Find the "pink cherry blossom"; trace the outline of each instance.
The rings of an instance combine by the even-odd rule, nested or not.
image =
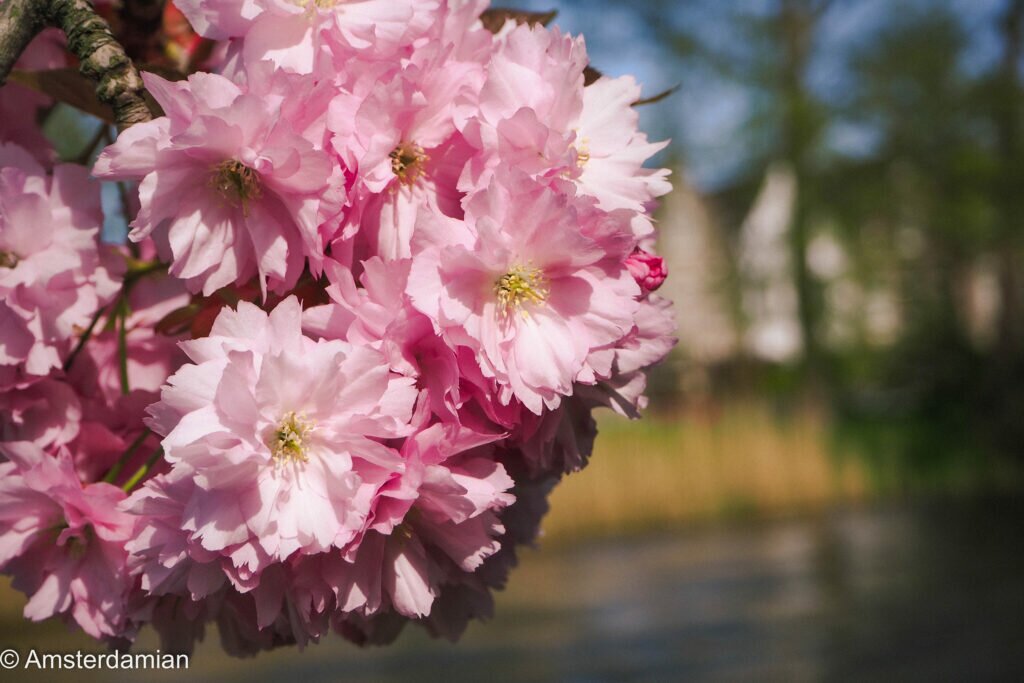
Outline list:
[[[583,38],[510,20],[493,35],[481,20],[487,0],[175,0],[200,35],[219,41],[203,71],[175,83],[144,72],[145,84],[165,115],[123,130],[95,163],[94,176],[123,183],[133,245],[102,246],[99,187],[80,166],[48,165],[51,151],[30,119],[44,100],[27,98],[13,113],[7,87],[0,92],[0,136],[31,147],[0,146],[0,566],[29,597],[26,617],[73,620],[94,637],[123,644],[151,623],[169,652],[190,651],[215,624],[225,651],[241,657],[288,644],[303,648],[333,631],[358,644],[391,643],[408,623],[455,641],[471,620],[488,618],[522,546],[536,543],[551,488],[592,458],[599,407],[636,419],[644,407],[647,372],[675,345],[672,305],[654,293],[668,276],[663,260],[653,254],[656,198],[668,191],[667,171],[644,166],[666,143],[650,143],[638,127],[639,87],[631,77],[584,80],[588,59]],[[41,39],[24,59],[42,68],[66,59]]]
[[[498,435],[480,435],[437,423],[408,440],[403,451],[403,467],[372,484],[374,503],[364,536],[349,548],[345,562],[336,557],[324,568],[331,573],[329,581],[335,588],[339,609],[368,616],[390,608],[407,617],[427,616],[446,576],[454,572],[474,572],[501,547],[498,539],[504,532],[495,513],[515,500],[507,491],[514,485],[502,466],[489,457],[486,450],[473,450],[495,439]]]
[[[561,175],[571,173],[575,166],[572,125],[580,116],[583,105],[583,71],[588,61],[582,38],[574,39],[555,30],[522,25],[512,29],[499,41],[487,68],[486,80],[480,92],[478,114],[467,122],[464,132],[470,143],[484,152],[467,165],[462,181],[465,188],[485,186],[494,169],[501,164],[510,165],[533,175]]]
[[[16,143],[27,150],[40,162],[46,164],[52,163],[54,155],[52,147],[38,124],[40,110],[53,104],[53,100],[47,96],[18,84],[12,80],[0,89],[0,142]],[[57,29],[45,29],[28,46],[15,64],[15,68],[32,71],[54,69],[66,66],[67,58],[63,34]]]
[[[0,445],[0,451],[9,461],[0,464],[0,568],[14,577],[12,585],[30,597],[24,611],[26,618],[37,620],[59,615],[74,622],[93,638],[119,638],[127,626],[125,619],[125,601],[130,587],[124,545],[130,535],[134,519],[116,509],[125,493],[113,485],[102,483],[84,485],[79,481],[69,456],[63,451],[52,457],[30,442],[14,442]]]
[[[535,413],[557,406],[562,396],[570,395],[590,351],[621,338],[630,330],[639,290],[624,264],[625,253],[633,247],[629,228],[582,202],[573,201],[569,187],[563,194],[512,172],[494,178],[489,188],[468,199],[464,229],[444,223],[424,228],[424,248],[414,259],[409,289],[414,305],[432,319],[450,344],[469,347],[479,353],[484,374],[498,381],[503,404],[515,397]]]
[[[59,368],[71,350],[75,336],[88,325],[97,311],[110,301],[119,288],[119,258],[98,243],[102,219],[98,185],[90,181],[85,168],[69,165],[57,165],[50,176],[26,150],[11,144],[0,144],[0,387],[28,384]]]
[[[16,389],[0,393],[0,441],[29,441],[41,448],[49,448],[68,444],[77,436],[82,419],[82,407],[78,396],[69,384],[56,379],[46,378],[22,389]]]
[[[188,477],[197,483],[183,528],[207,550],[231,555],[237,571],[256,574],[269,562],[284,560],[295,552],[314,553],[345,545],[356,533],[367,513],[355,506],[354,493],[359,484],[357,460],[389,467],[398,460],[398,454],[374,439],[398,438],[406,431],[416,393],[410,380],[392,374],[380,352],[339,341],[314,341],[301,333],[301,311],[297,299],[289,298],[268,315],[248,303],[220,314],[210,337],[182,343],[192,361],[171,377],[159,403],[151,408],[153,430],[164,436],[163,445],[171,467],[171,482]]]
[[[174,83],[146,74],[146,85],[168,115],[126,130],[98,159],[93,174],[108,179],[140,179],[141,209],[133,222],[132,240],[138,241],[152,234],[162,257],[171,262],[170,274],[185,280],[190,289],[208,294],[224,286],[258,277],[261,285],[282,293],[295,284],[308,256],[315,268],[324,247],[318,228],[333,204],[325,198],[333,168],[327,155],[305,136],[305,120],[298,131],[287,114],[294,108],[295,99],[310,95],[310,88],[281,74],[245,91],[221,76],[197,73],[184,82]]]
[[[347,234],[358,233],[368,256],[377,255],[387,259],[409,258],[412,235],[419,211],[433,211],[460,218],[462,193],[457,189],[459,176],[472,151],[455,128],[460,104],[474,101],[483,68],[439,63],[423,68],[408,66],[388,84],[377,87],[364,99],[345,93],[333,100],[327,124],[333,133],[333,146],[356,179],[350,198]]]
[[[267,60],[277,68],[301,74],[312,74],[319,61],[330,56],[331,51],[371,50],[375,53],[394,53],[401,45],[409,43],[428,28],[440,3],[435,0],[420,1],[406,0],[180,0],[176,3],[200,35],[216,39],[243,38],[245,59],[250,62]]]
[[[340,266],[329,266],[328,271],[332,284],[326,289],[333,303],[305,310],[303,318],[303,329],[311,336],[328,339],[344,339],[356,345],[375,347],[385,354],[392,369],[404,375],[415,378],[421,393],[420,403],[443,421],[476,425],[481,432],[487,429],[462,409],[465,403],[460,386],[460,371],[455,351],[436,335],[430,320],[413,307],[406,291],[411,264],[409,259],[388,261],[375,257],[362,263],[363,270],[358,287],[349,270]]]
[[[645,161],[666,146],[668,142],[650,143],[637,127],[639,116],[632,104],[640,99],[640,88],[631,76],[614,79],[603,76],[583,90],[583,105],[578,118],[572,125],[576,133],[574,145],[579,173],[576,179],[581,192],[597,199],[599,206],[606,210],[629,209],[643,214],[647,204],[657,197],[665,194],[672,188],[666,179],[669,172],[665,169],[652,170],[642,167]]]

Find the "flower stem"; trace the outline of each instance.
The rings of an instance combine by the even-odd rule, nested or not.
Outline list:
[[[124,453],[120,456],[118,460],[110,469],[101,481],[108,483],[113,483],[120,474],[129,459],[151,433],[151,429],[145,428],[141,434],[135,439]]]
[[[126,395],[130,393],[128,373],[127,326],[128,304],[124,296],[119,303],[118,318],[118,350],[121,390],[122,394]]]
[[[167,265],[158,261],[143,261],[133,257],[128,259],[127,270],[124,280],[126,287],[132,285],[138,280],[152,273],[164,271],[167,269]]]
[[[93,333],[98,322],[104,313],[106,307],[101,307],[96,313],[89,325],[79,339],[76,345],[65,361],[62,368],[64,372],[68,372],[74,361],[85,345]]]
[[[121,486],[124,491],[129,492],[143,479],[152,467],[163,455],[162,447],[158,447],[150,456],[144,464],[133,474],[131,478]]]

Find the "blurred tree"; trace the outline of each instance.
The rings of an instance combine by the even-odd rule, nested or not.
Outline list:
[[[820,200],[812,158],[816,147],[820,142],[825,122],[824,107],[811,93],[806,84],[816,25],[829,4],[829,0],[781,0],[776,14],[768,19],[783,57],[778,62],[778,74],[767,74],[780,80],[776,103],[781,124],[780,157],[793,171],[797,190],[790,231],[794,283],[797,294],[801,339],[808,381],[816,382],[820,379],[819,323],[821,316],[821,298],[808,269],[808,246],[810,239],[810,223],[815,202]]]
[[[841,187],[850,173],[859,173],[860,193],[870,192],[875,199],[867,216],[859,215],[853,229],[862,231],[865,221],[883,224],[897,249],[909,234],[918,247],[898,253],[897,268],[905,328],[899,345],[883,357],[881,387],[904,400],[903,419],[919,421],[933,438],[918,438],[910,445],[918,460],[935,460],[945,453],[993,445],[1022,458],[1024,434],[1019,412],[1024,402],[1024,268],[1022,228],[1024,151],[1021,138],[1022,96],[1020,78],[1024,1],[1007,0],[992,26],[997,60],[970,65],[971,38],[962,19],[950,9],[909,1],[898,3],[893,20],[861,45],[849,59],[855,91],[842,116],[872,129],[878,142],[863,159],[841,161],[831,169],[833,187]],[[971,330],[984,306],[979,303],[979,282],[990,276],[996,284],[988,294],[992,333],[980,337]],[[839,198],[832,208],[841,213],[844,202]],[[862,172],[867,167],[878,171],[873,177]]]
[[[1024,21],[1024,0],[1009,0],[1001,22],[1002,56],[990,90],[992,115],[997,133],[998,155],[998,175],[995,190],[995,203],[998,214],[998,239],[1000,295],[1002,300],[997,349],[1001,360],[1005,363],[1019,355],[1024,347],[1024,303],[1022,293],[1024,278],[1024,263],[1020,258],[1022,241],[1021,220],[1024,215],[1024,151],[1021,134],[1022,98],[1019,72],[1022,55],[1022,25]]]
[[[653,0],[642,7],[650,27],[680,62],[684,80],[687,72],[710,69],[719,77],[746,89],[751,104],[748,122],[740,128],[746,153],[737,173],[726,186],[719,189],[718,202],[734,235],[771,165],[781,163],[794,175],[796,194],[787,232],[799,327],[800,368],[804,386],[816,385],[823,377],[821,322],[823,305],[821,290],[809,270],[807,255],[814,217],[821,203],[816,165],[828,118],[826,106],[808,85],[808,72],[815,54],[818,24],[831,5],[832,0],[776,0],[765,7],[744,3],[695,3],[682,9],[670,0]],[[709,23],[728,27],[728,40],[708,29]]]
[[[835,395],[880,414],[925,424],[938,437],[919,441],[922,454],[943,446],[955,432],[966,442],[991,441],[1023,454],[1024,422],[1018,415],[1024,396],[1024,108],[1020,71],[1024,53],[1024,0],[1004,0],[997,12],[920,0],[873,3],[854,0],[775,0],[765,3],[676,2],[652,0],[638,9],[659,41],[668,48],[687,95],[688,80],[704,71],[743,90],[748,106],[737,132],[743,157],[713,195],[731,244],[769,169],[781,163],[793,173],[797,190],[788,230],[802,350],[799,375],[803,387],[827,386]],[[857,299],[857,332],[839,344],[828,333],[842,301],[835,286],[812,268],[812,245],[823,234],[839,238],[847,264],[842,276],[847,299]],[[873,294],[882,293],[894,308],[895,331],[881,342],[869,332]],[[853,16],[860,24],[841,45],[833,41],[837,28]],[[826,63],[831,90],[814,80]]]

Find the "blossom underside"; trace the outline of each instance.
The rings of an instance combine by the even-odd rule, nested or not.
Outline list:
[[[410,186],[416,182],[421,176],[425,175],[425,165],[429,158],[425,153],[422,147],[414,143],[402,142],[393,150],[389,154],[393,173],[403,185]]]
[[[274,461],[278,464],[289,462],[308,462],[306,439],[315,427],[315,423],[292,411],[286,414],[272,434],[267,445],[271,450]]]
[[[498,298],[499,310],[502,316],[506,316],[513,310],[517,310],[526,316],[527,312],[523,307],[525,303],[542,304],[547,300],[548,291],[543,273],[539,269],[516,265],[505,274],[499,278],[495,286],[495,292]]]
[[[233,206],[245,206],[248,201],[261,199],[262,191],[260,177],[256,171],[246,166],[237,160],[230,159],[222,162],[214,167],[214,172],[210,180],[210,186],[216,190]]]

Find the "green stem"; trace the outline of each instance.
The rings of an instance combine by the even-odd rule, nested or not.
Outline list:
[[[108,483],[113,483],[120,474],[129,459],[151,433],[151,429],[145,428],[141,434],[135,439],[124,453],[120,457],[103,478],[102,481]]]
[[[128,260],[128,268],[124,279],[126,287],[132,284],[143,277],[152,273],[164,271],[167,269],[167,265],[158,261],[143,261],[133,258]]]
[[[124,491],[129,492],[143,479],[155,463],[162,457],[163,453],[162,447],[158,447],[150,456],[144,464],[133,474],[131,478],[121,486]]]
[[[118,318],[118,349],[120,376],[121,392],[125,395],[130,393],[128,373],[127,326],[127,322],[128,306],[126,298],[123,296],[119,305]]]
[[[83,333],[75,347],[64,363],[63,370],[65,372],[69,371],[74,361],[92,335],[99,320],[103,315],[105,308],[100,308],[97,312],[87,328]]]

